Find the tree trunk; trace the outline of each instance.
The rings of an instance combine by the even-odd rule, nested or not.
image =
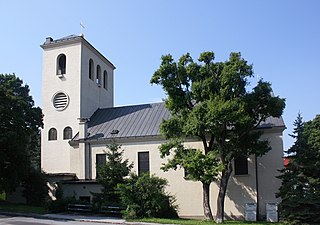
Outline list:
[[[213,217],[210,205],[210,184],[207,184],[203,183],[203,206],[205,219],[209,220],[213,220]]]
[[[230,176],[232,171],[232,167],[231,163],[228,163],[228,165],[226,165],[222,172],[222,174],[220,182],[219,192],[217,200],[217,208],[216,217],[215,219],[216,223],[223,223],[224,221],[224,208],[225,198],[228,182]]]

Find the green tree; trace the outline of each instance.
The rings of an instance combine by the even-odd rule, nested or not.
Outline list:
[[[23,85],[23,81],[14,75],[6,74],[0,74],[0,126],[1,130],[0,143],[0,191],[12,192],[22,181],[24,177],[27,177],[32,156],[32,151],[34,151],[37,146],[34,138],[39,134],[39,130],[42,126],[42,112],[40,108],[34,106],[34,102],[32,98],[29,94],[29,89],[28,85]]]
[[[107,160],[105,165],[102,165],[97,168],[98,172],[97,182],[102,185],[101,193],[95,193],[93,201],[95,205],[99,208],[103,205],[120,205],[120,199],[119,195],[115,190],[118,184],[124,183],[125,177],[129,175],[129,173],[133,166],[133,164],[129,163],[128,159],[123,160],[123,150],[121,150],[121,145],[117,144],[115,140],[111,140],[113,141],[107,145],[108,150],[106,153]]]
[[[175,199],[171,196],[166,193],[165,188],[167,184],[167,180],[151,175],[151,177],[148,173],[144,173],[139,176],[132,174],[129,178],[125,180],[125,183],[118,185],[118,193],[120,194],[123,205],[128,206],[124,213],[125,218],[141,218],[145,217],[166,218],[176,218],[177,216],[176,208],[177,208],[174,204]]]
[[[283,198],[280,207],[281,219],[291,224],[320,224],[320,218],[319,214],[320,208],[320,128],[320,114],[314,120],[304,123],[303,124],[301,115],[299,114],[294,124],[295,126],[292,137],[296,139],[292,147],[287,151],[290,161],[286,168],[283,169],[279,178],[282,179],[282,185],[277,196]]]
[[[32,205],[42,205],[42,207],[48,198],[48,191],[47,180],[45,174],[41,172],[42,171],[31,166],[27,172],[27,176],[23,178],[22,183],[23,188],[24,186],[23,195],[26,199],[27,204]]]
[[[161,131],[170,142],[160,147],[161,156],[165,157],[173,153],[173,158],[169,160],[164,169],[183,167],[189,172],[191,177],[202,182],[203,188],[203,200],[204,214],[207,219],[213,219],[209,202],[209,188],[212,181],[218,180],[220,186],[217,201],[216,222],[222,223],[224,219],[224,204],[228,181],[233,169],[231,164],[235,158],[241,155],[248,156],[254,154],[260,156],[270,150],[267,140],[259,140],[262,132],[256,129],[261,123],[271,116],[277,117],[281,116],[285,105],[284,99],[273,96],[270,83],[261,80],[251,91],[247,90],[249,83],[248,79],[253,76],[252,66],[243,59],[239,53],[231,53],[228,62],[214,62],[214,52],[203,52],[199,58],[199,63],[194,62],[189,54],[183,55],[178,62],[175,62],[171,55],[162,56],[162,61],[160,67],[154,74],[150,82],[162,86],[167,96],[165,103],[172,116],[167,120],[162,122]],[[203,150],[186,149],[182,144],[184,138],[197,137],[203,144]]]

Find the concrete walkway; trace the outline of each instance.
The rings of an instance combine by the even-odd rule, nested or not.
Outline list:
[[[18,216],[29,217],[45,219],[60,220],[68,220],[75,221],[88,222],[103,223],[119,225],[159,225],[155,223],[135,222],[130,222],[123,220],[125,219],[111,217],[101,216],[86,215],[66,214],[42,214],[28,213],[24,213],[8,212],[0,211],[0,215],[13,216]]]
[[[118,224],[129,224],[123,219],[111,217],[101,216],[84,215],[66,214],[43,214],[45,215],[40,215],[48,219],[68,220],[87,222],[97,222],[101,223]]]

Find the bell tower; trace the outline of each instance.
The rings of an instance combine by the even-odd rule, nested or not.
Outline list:
[[[42,94],[42,108],[44,116],[44,127],[42,131],[41,146],[41,164],[43,170],[48,173],[75,173],[71,165],[71,148],[68,142],[79,132],[79,118],[90,118],[93,113],[99,108],[104,108],[113,107],[114,103],[114,72],[115,66],[88,42],[83,36],[72,35],[63,38],[54,40],[49,36],[41,46],[43,50]]]

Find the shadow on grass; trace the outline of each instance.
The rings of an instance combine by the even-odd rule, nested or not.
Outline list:
[[[202,220],[190,219],[170,219],[152,218],[146,218],[142,219],[138,219],[132,220],[129,221],[138,222],[146,222],[153,223],[170,224],[189,225],[208,225],[217,224],[213,221]],[[260,222],[262,221],[256,222],[236,221],[225,221],[224,225],[225,224],[238,225],[246,225],[250,224],[255,225],[265,225],[267,224],[272,225],[270,224],[278,225],[282,225],[282,223],[276,223]]]
[[[0,201],[0,211],[12,212],[27,213],[45,214],[49,212],[48,211],[45,207],[37,206],[32,206],[24,204],[14,204],[2,201]]]

